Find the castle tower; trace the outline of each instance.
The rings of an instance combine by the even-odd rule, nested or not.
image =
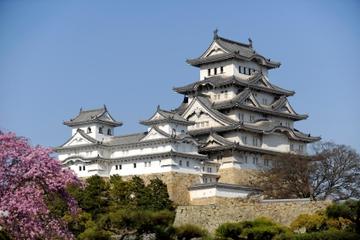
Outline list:
[[[185,95],[185,101],[175,111],[188,120],[196,123],[189,127],[189,134],[204,144],[199,149],[199,153],[207,154],[210,160],[219,164],[220,182],[246,185],[250,184],[254,171],[263,167],[271,167],[271,162],[263,157],[266,155],[276,155],[280,153],[306,154],[306,145],[320,139],[301,132],[294,128],[294,123],[307,118],[307,114],[298,114],[289,103],[288,97],[293,96],[296,92],[287,90],[270,83],[268,76],[268,71],[279,67],[280,63],[265,57],[255,51],[251,39],[247,44],[223,38],[215,30],[213,40],[205,52],[198,58],[187,60],[189,64],[200,69],[200,80],[182,87],[173,88],[176,92]]]

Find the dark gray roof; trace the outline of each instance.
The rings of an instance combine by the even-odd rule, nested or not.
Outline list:
[[[207,57],[200,57],[193,59],[187,60],[188,63],[194,66],[200,66],[204,64],[221,61],[229,59],[238,59],[248,61],[255,61],[264,66],[268,68],[275,68],[280,66],[281,63],[270,60],[259,54],[252,48],[252,44],[246,44],[221,37],[218,36],[214,38],[213,42],[215,42],[224,49],[228,53],[219,54]],[[212,42],[210,45],[211,46]]]
[[[172,89],[177,92],[183,94],[188,94],[195,93],[201,91],[201,87],[208,85],[214,88],[220,87],[228,85],[233,85],[243,87],[248,87],[254,89],[279,95],[293,96],[295,92],[281,88],[267,81],[261,73],[257,73],[251,77],[247,81],[234,76],[226,77],[220,75],[218,76],[214,76],[209,78],[205,78],[204,80],[194,82],[190,84],[186,85],[182,87],[176,87]],[[267,86],[258,85],[259,81],[265,82]]]
[[[74,126],[86,124],[91,123],[101,123],[110,125],[115,127],[123,125],[122,124],[122,123],[117,121],[113,118],[112,118],[105,105],[104,106],[104,107],[98,109],[86,110],[85,111],[81,109],[80,110],[79,114],[74,118],[67,121],[64,121],[64,124],[68,126]]]
[[[246,100],[251,96],[252,92],[249,88],[245,88],[245,89],[232,99],[231,100],[219,102],[212,105],[214,109],[223,110],[233,108],[239,108],[262,113],[289,118],[295,120],[302,120],[308,118],[308,115],[304,114],[299,114],[294,111],[294,113],[289,113],[281,112],[281,108],[285,106],[288,102],[286,97],[281,97],[268,107],[262,105],[257,102],[256,98],[253,99],[256,106],[253,106],[246,104]]]
[[[172,111],[167,111],[159,108],[161,107],[159,105],[156,111],[153,115],[152,117],[151,117],[147,120],[140,121],[140,123],[144,125],[151,126],[163,123],[169,123],[171,122],[176,123],[182,125],[192,125],[195,123],[190,121],[189,121],[181,116],[178,112]],[[161,117],[157,119],[153,119],[156,114],[159,114]]]
[[[147,135],[147,132],[140,132],[142,133],[137,133],[125,135],[117,136],[112,137],[111,142],[110,140],[109,144],[114,145],[130,144],[139,142],[141,139]]]

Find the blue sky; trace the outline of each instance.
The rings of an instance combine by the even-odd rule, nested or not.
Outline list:
[[[199,56],[211,43],[213,29],[218,28],[220,36],[245,42],[251,37],[256,50],[267,57],[282,62],[282,66],[270,72],[270,80],[277,85],[296,91],[296,95],[289,100],[298,113],[309,113],[309,119],[296,124],[296,128],[338,143],[350,145],[360,153],[360,93],[360,1],[165,1],[31,1],[1,0],[0,8],[0,130],[13,132],[31,139],[32,143],[53,146],[60,145],[70,137],[70,130],[61,122],[77,115],[80,108],[95,108],[106,104],[113,117],[124,122],[124,126],[117,130],[116,135],[147,130],[137,122],[152,115],[158,104],[167,109],[176,107],[182,100],[182,96],[172,91],[173,86],[181,86],[199,79],[198,69],[185,64],[185,59]]]

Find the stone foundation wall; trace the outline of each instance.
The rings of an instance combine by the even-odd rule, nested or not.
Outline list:
[[[193,204],[198,204],[198,205],[188,206],[179,206],[176,211],[175,226],[186,224],[192,224],[197,225],[206,229],[210,232],[214,232],[217,227],[223,223],[228,222],[237,222],[247,220],[252,220],[258,217],[266,217],[271,219],[276,222],[286,225],[288,225],[301,214],[312,214],[319,210],[323,210],[332,203],[328,201],[289,200],[275,201],[247,200],[220,198],[212,198],[210,199],[201,199]],[[201,203],[206,204],[213,203],[209,205],[200,205]]]
[[[200,176],[195,174],[189,174],[173,172],[166,173],[153,174],[143,175],[137,175],[144,180],[145,184],[149,183],[151,179],[153,179],[157,177],[163,181],[167,186],[170,199],[177,205],[190,205],[190,196],[188,190],[190,186],[196,183],[200,183]],[[130,179],[132,176],[123,177],[124,180]]]
[[[219,182],[233,184],[238,184],[248,186],[255,185],[257,180],[257,172],[256,170],[248,169],[228,168],[221,169],[220,167],[218,174],[219,173],[220,175]]]

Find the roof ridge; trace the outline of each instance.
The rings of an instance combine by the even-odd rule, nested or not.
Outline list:
[[[249,46],[251,46],[250,44],[242,43],[243,42],[233,40],[218,36],[215,41],[219,39],[230,43],[239,45],[245,47],[252,48]]]
[[[148,133],[146,132],[137,132],[139,133],[135,133],[127,134],[123,135],[113,136],[113,138],[117,138],[131,136],[143,134]]]

